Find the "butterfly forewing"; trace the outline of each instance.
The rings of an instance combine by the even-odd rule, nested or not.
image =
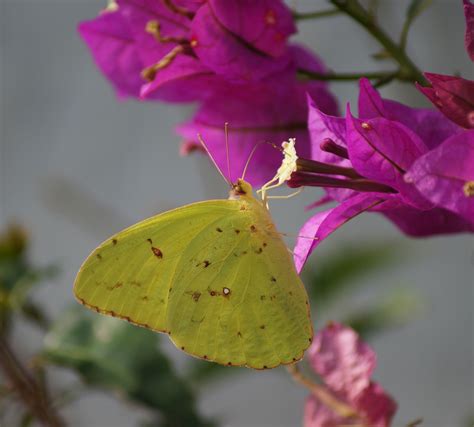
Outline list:
[[[299,360],[310,343],[312,332],[306,292],[296,272],[286,246],[277,232],[266,209],[254,198],[246,197],[238,200],[223,200],[199,202],[150,218],[118,234],[105,242],[90,255],[79,272],[75,285],[75,294],[82,303],[96,311],[118,317],[154,330],[168,333],[176,346],[192,355],[229,365],[242,365],[262,369]]]

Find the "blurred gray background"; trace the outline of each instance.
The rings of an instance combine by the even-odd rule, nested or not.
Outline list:
[[[37,264],[58,263],[62,270],[60,277],[40,289],[37,296],[53,316],[73,300],[71,289],[74,276],[85,257],[102,240],[125,226],[159,211],[201,199],[226,196],[226,186],[203,157],[181,158],[178,153],[179,140],[172,128],[191,113],[190,107],[118,101],[109,85],[93,65],[88,51],[77,35],[75,27],[79,21],[94,17],[105,1],[59,0],[2,0],[0,14],[1,52],[0,227],[12,222],[25,224],[33,239],[32,258]],[[314,253],[313,262],[317,268],[318,254],[350,244],[361,246],[370,241],[401,241],[407,256],[396,267],[371,275],[366,289],[339,302],[330,314],[329,318],[339,318],[345,309],[376,298],[400,287],[416,292],[423,304],[411,323],[376,338],[372,343],[378,354],[376,378],[400,403],[395,425],[400,427],[421,416],[426,427],[459,427],[473,408],[473,238],[467,235],[418,241],[402,237],[390,223],[375,215],[364,215],[341,229]],[[280,427],[300,425],[306,391],[293,383],[283,370],[256,373],[244,369],[238,374],[209,386],[199,401],[202,411],[219,417],[232,427]],[[410,53],[423,70],[451,74],[457,71],[472,78],[474,69],[463,48],[464,24],[460,0],[438,0],[416,23],[409,37]],[[379,47],[363,30],[343,17],[301,23],[300,38],[317,51],[335,71],[370,70],[380,66],[369,58]],[[133,425],[139,411],[95,391],[69,408],[66,413],[71,426],[106,427],[125,427]],[[316,197],[317,191],[307,190],[303,196],[285,201],[274,201],[271,207],[279,230],[295,234],[308,215],[302,207]],[[393,35],[400,29],[407,1],[386,0],[381,2],[381,19]],[[423,106],[425,102],[411,87],[393,84],[383,90],[384,96]],[[25,325],[17,330],[16,346],[26,354],[34,352],[40,343],[40,336]],[[345,100],[356,101],[355,84],[337,84],[332,87],[344,105]],[[327,7],[324,0],[296,1],[300,11]],[[60,385],[71,381],[70,375],[58,370],[53,381]],[[182,355],[169,344],[169,351],[182,364]]]

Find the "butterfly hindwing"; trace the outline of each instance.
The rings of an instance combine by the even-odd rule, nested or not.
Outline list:
[[[244,365],[254,368],[268,368],[298,360],[309,345],[312,334],[306,292],[296,272],[286,246],[277,232],[266,209],[252,196],[243,200],[222,200],[199,202],[150,218],[118,234],[105,242],[90,255],[79,272],[75,287],[75,294],[81,302],[99,312],[123,318],[136,324],[169,334],[176,346],[195,356],[230,365]]]

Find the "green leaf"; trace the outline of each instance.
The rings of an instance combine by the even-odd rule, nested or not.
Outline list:
[[[208,426],[212,424],[200,417],[196,411],[194,396],[185,381],[178,376],[169,360],[159,348],[158,335],[148,330],[133,326],[123,321],[90,313],[81,307],[76,307],[65,312],[46,336],[44,356],[48,362],[74,369],[88,383],[99,388],[117,390],[131,400],[158,412],[164,426]]]
[[[328,305],[341,294],[361,283],[357,280],[374,272],[390,265],[397,261],[399,253],[399,246],[392,243],[388,244],[366,244],[356,247],[347,246],[334,252],[317,259],[317,263],[312,271],[305,274],[304,282],[307,286],[310,297],[317,303],[320,308]]]
[[[411,26],[415,19],[426,9],[432,4],[432,0],[412,0],[409,5],[406,12],[406,19],[401,33],[400,40],[400,48],[405,49],[407,41],[408,33]]]

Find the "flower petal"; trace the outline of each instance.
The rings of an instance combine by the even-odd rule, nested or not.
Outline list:
[[[194,51],[205,66],[207,66],[217,74],[223,75],[227,80],[240,83],[260,80],[270,74],[281,71],[291,62],[291,54],[285,53],[276,58],[262,51],[251,45],[239,34],[233,33],[220,22],[213,9],[211,3],[207,3],[198,10],[192,22],[192,33],[191,38]],[[244,14],[243,9],[238,16]]]
[[[208,0],[217,19],[226,29],[244,40],[244,41],[260,51],[274,57],[278,57],[285,53],[287,40],[290,35],[296,33],[296,29],[291,11],[281,0],[234,0],[230,2],[227,0]]]
[[[334,392],[345,397],[348,401],[352,402],[369,386],[376,363],[376,356],[373,350],[359,338],[356,332],[349,328],[337,323],[332,323],[317,333],[308,352],[309,361],[314,370],[320,375],[328,387]]]
[[[401,123],[417,134],[423,141],[428,148],[434,148],[447,138],[457,133],[461,132],[461,129],[438,111],[432,109],[414,108],[404,105],[395,101],[383,99],[375,88],[373,88],[368,80],[364,78],[360,80],[359,107],[359,118],[366,119],[381,117]]]
[[[146,31],[147,24],[151,21],[158,23],[160,27],[160,32],[163,37],[172,37],[185,39],[189,37],[190,31],[190,21],[185,16],[177,14],[167,7],[162,1],[150,0],[118,0],[119,10],[127,21],[127,24],[136,42],[136,47],[139,54],[145,67],[147,67],[155,63],[178,44],[174,42],[160,42],[151,34]]]
[[[138,97],[143,80],[140,75],[143,68],[143,64],[137,51],[134,39],[126,21],[121,12],[116,12],[105,12],[92,20],[83,22],[78,26],[78,30],[82,38],[90,49],[96,64],[102,72],[111,82],[120,96],[129,97]]]
[[[404,205],[389,207],[389,202],[380,205],[380,212],[394,223],[405,233],[413,237],[425,237],[442,234],[449,234],[467,232],[474,232],[474,225],[451,211],[441,208],[435,208],[423,211]]]
[[[143,85],[141,91],[141,98],[145,99],[150,98],[158,98],[165,101],[172,102],[186,102],[206,99],[218,92],[223,92],[228,84],[222,77],[218,76],[202,64],[199,60],[192,56],[188,55],[178,55],[171,64],[159,71],[152,82]]]
[[[397,404],[385,391],[380,385],[372,381],[369,386],[355,399],[354,405],[358,411],[369,423],[370,427],[389,427],[392,419],[397,409]]]
[[[467,220],[474,223],[474,129],[450,138],[437,148],[429,152],[420,158],[413,164],[406,177],[408,180],[412,181],[422,194],[436,205],[452,211],[462,216]]]
[[[178,131],[187,140],[195,140],[197,133],[201,134],[220,170],[233,182],[240,177],[251,152],[256,145],[261,144],[256,150],[249,165],[245,179],[255,186],[263,184],[272,178],[283,160],[280,152],[265,142],[279,145],[289,137],[296,138],[296,147],[298,155],[309,156],[309,140],[306,125],[306,105],[304,92],[293,84],[279,86],[268,85],[244,86],[229,86],[225,96],[219,93],[203,102],[193,120],[181,126]],[[227,121],[229,125],[230,177],[227,171],[227,158],[225,142],[224,125]]]
[[[365,177],[390,186],[398,191],[407,202],[421,209],[427,209],[431,206],[417,191],[412,185],[405,182],[404,175],[415,160],[427,151],[423,141],[412,131],[400,123],[382,118],[376,118],[365,121],[354,118],[348,109],[347,120],[347,144],[350,160],[358,173]]]
[[[347,420],[346,419],[335,414],[332,410],[312,396],[310,396],[306,399],[304,411],[303,426],[306,427],[339,427],[342,425],[346,425]],[[347,424],[349,426],[351,424]]]
[[[363,212],[373,208],[384,201],[384,195],[373,193],[365,193],[363,194],[358,194],[345,200],[341,204],[334,208],[319,212],[309,219],[300,230],[299,235],[294,250],[294,261],[298,272],[301,272],[309,256],[316,247],[327,237],[341,226],[351,219]]]
[[[305,407],[304,423],[305,427],[337,427],[343,425],[369,425],[375,427],[388,427],[397,408],[395,401],[376,383],[371,380],[372,375],[376,365],[376,355],[372,348],[362,341],[356,332],[350,328],[337,323],[331,323],[316,334],[313,342],[307,353],[310,364],[315,371],[323,380],[331,394],[339,400],[354,409],[355,415],[350,418],[343,418],[337,415],[328,407],[314,397],[308,398]]]
[[[474,128],[474,81],[468,80],[458,77],[429,73],[425,73],[426,78],[430,81],[432,87],[427,87],[417,86],[422,93],[429,98],[432,103],[448,118],[459,125],[465,128]]]

